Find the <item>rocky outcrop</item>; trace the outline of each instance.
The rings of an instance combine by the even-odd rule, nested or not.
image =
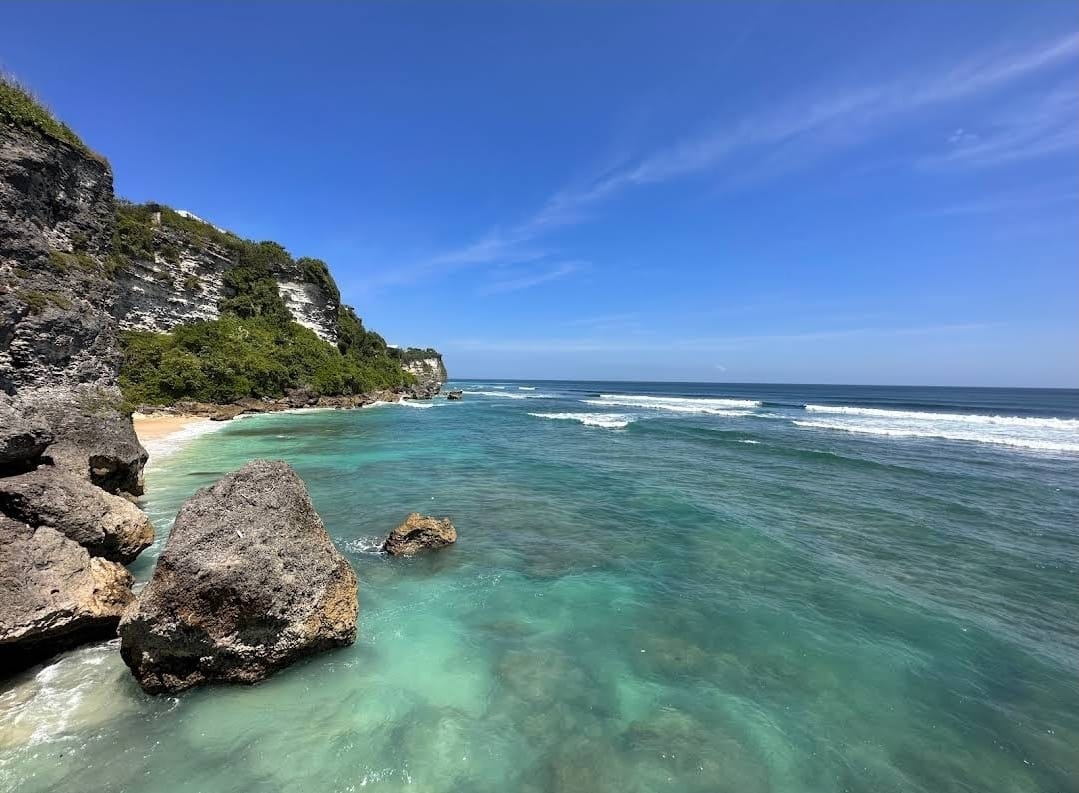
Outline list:
[[[433,350],[421,350],[410,348],[404,350],[400,350],[396,353],[402,362],[402,367],[416,378],[418,390],[423,395],[415,398],[429,398],[439,393],[442,384],[447,381],[448,375],[441,356]]]
[[[35,527],[48,526],[83,546],[90,554],[126,564],[134,560],[138,554],[153,542],[154,530],[147,516],[127,499],[106,492],[85,479],[51,466],[42,466],[33,471],[0,479],[0,511],[10,517]]]
[[[44,423],[25,416],[15,409],[9,397],[0,393],[0,476],[29,469],[35,465],[47,447],[53,442],[54,436]]]
[[[447,392],[446,397],[447,400],[462,400],[464,391],[460,390],[456,390]]]
[[[300,479],[286,463],[257,460],[193,495],[180,510],[150,581],[120,624],[121,654],[142,687],[150,693],[173,692],[211,682],[253,683],[304,656],[355,641],[358,585],[350,563],[336,550]]]
[[[48,427],[54,438],[44,453],[54,464],[90,481],[108,492],[138,495],[143,493],[142,472],[149,455],[138,441],[130,415],[124,410],[119,388],[113,387],[43,388],[19,393],[14,400],[21,412]]]
[[[441,548],[456,542],[457,534],[454,526],[449,518],[439,518],[424,516],[414,512],[408,515],[405,521],[390,534],[383,545],[382,550],[393,556],[409,556],[426,551]]]
[[[117,274],[118,296],[114,312],[121,330],[145,330],[165,333],[180,325],[202,320],[214,320],[220,316],[219,302],[233,295],[227,283],[227,274],[239,265],[238,248],[220,243],[239,239],[188,212],[161,207],[153,216],[151,228],[152,244],[139,255],[129,260]],[[324,264],[310,259],[294,260],[283,258],[270,264],[270,274],[285,305],[296,322],[312,330],[325,341],[336,344],[338,339],[339,293]],[[169,223],[177,214],[184,220],[183,225]]]
[[[112,173],[107,162],[70,143],[7,123],[0,115],[0,390],[10,394],[23,387],[85,383],[111,384],[119,361],[110,311],[114,288],[106,274],[114,227]]]
[[[118,564],[89,554],[86,550],[54,529],[46,526],[35,528],[0,515],[0,674],[10,673],[84,641],[113,636],[121,615],[132,599],[130,574]]]

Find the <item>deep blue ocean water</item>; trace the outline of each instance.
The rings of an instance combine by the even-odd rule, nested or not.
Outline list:
[[[359,572],[361,609],[356,645],[311,659],[255,687],[217,687],[159,699],[141,694],[110,643],[84,648],[8,683],[0,692],[0,790],[37,791],[581,791],[727,791],[731,793],[875,791],[1044,793],[1079,789],[1079,391],[1049,390],[500,381],[450,384],[467,390],[463,401],[257,416],[229,423],[176,449],[154,448],[145,503],[162,537],[131,569],[145,581],[179,504],[194,491],[256,456],[286,459],[298,469],[335,540]],[[391,560],[377,553],[378,541],[411,510],[454,517],[459,544],[425,558]]]

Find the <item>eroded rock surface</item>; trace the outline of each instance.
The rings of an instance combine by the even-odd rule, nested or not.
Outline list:
[[[153,542],[154,532],[148,516],[125,498],[107,493],[87,480],[63,470],[48,466],[42,466],[33,471],[0,479],[0,511],[12,518],[36,527],[48,525],[88,550],[90,554],[126,564],[134,560],[138,554]]]
[[[54,529],[44,526],[35,528],[0,514],[0,673],[10,673],[85,641],[113,637],[122,612],[132,602],[131,575],[119,564],[91,555],[81,546]]]
[[[421,552],[441,548],[456,542],[457,534],[454,526],[449,518],[439,518],[424,516],[414,512],[408,515],[405,521],[392,532],[383,545],[383,550],[391,555],[398,556],[410,556]]]
[[[356,578],[350,563],[335,548],[298,475],[285,462],[256,460],[196,493],[182,506],[150,581],[119,626],[122,656],[143,688],[150,693],[173,692],[211,682],[254,683],[306,655],[354,642],[358,607]]]

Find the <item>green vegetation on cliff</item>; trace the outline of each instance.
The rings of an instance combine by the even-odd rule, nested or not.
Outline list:
[[[181,326],[167,334],[133,331],[122,333],[124,356],[120,385],[128,402],[135,404],[169,404],[181,399],[225,403],[247,396],[282,396],[286,389],[303,386],[320,395],[356,394],[415,382],[393,359],[385,353],[365,356],[341,351],[324,341],[312,331],[293,322],[282,323],[265,316],[244,318],[228,313],[217,320]]]
[[[243,397],[281,396],[289,388],[304,387],[323,395],[353,394],[411,384],[415,379],[403,369],[380,335],[366,329],[351,307],[339,306],[336,346],[323,340],[312,331],[295,323],[278,289],[277,273],[299,270],[305,280],[316,284],[337,303],[341,294],[324,261],[311,258],[294,259],[276,242],[246,240],[158,204],[118,203],[113,257],[123,260],[153,261],[155,253],[168,258],[154,231],[155,224],[178,231],[194,247],[216,246],[234,263],[223,276],[224,295],[219,302],[220,319],[178,326],[168,334],[131,330],[120,335],[124,354],[120,383],[126,398],[131,404],[166,404],[185,399],[225,403]]]
[[[69,144],[83,152],[101,160],[100,155],[91,151],[75,133],[65,124],[57,119],[37,100],[25,89],[9,78],[0,74],[0,119],[13,124],[20,129],[29,129]]]

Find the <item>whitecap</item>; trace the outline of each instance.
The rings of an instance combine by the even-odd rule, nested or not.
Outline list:
[[[601,394],[599,398],[582,400],[587,405],[642,408],[679,413],[715,415],[730,417],[741,417],[749,415],[751,409],[762,406],[760,401],[720,398],[662,397],[647,395],[631,395]]]
[[[800,428],[821,429],[890,437],[925,438],[993,444],[1040,451],[1079,452],[1079,437],[1073,432],[1060,433],[1038,429],[1026,432],[1016,432],[1014,428],[994,426],[977,427],[961,420],[914,420],[902,421],[871,418],[853,421],[833,420],[796,420],[792,423]]]
[[[623,429],[635,420],[635,417],[623,414],[599,413],[559,412],[555,413],[529,413],[530,416],[547,419],[575,421],[585,425],[611,429]]]
[[[552,398],[551,395],[540,393],[541,394],[531,393],[523,394],[519,393],[500,391],[467,390],[463,393],[474,395],[501,398],[520,400],[525,399],[541,399]]]
[[[1028,417],[916,411],[846,406],[834,406],[807,404],[804,410],[814,413],[856,416],[886,419],[944,422],[959,422],[971,424],[1021,428],[1040,428],[1058,430],[1071,430],[1079,432],[1079,419],[1066,419],[1050,417]]]

